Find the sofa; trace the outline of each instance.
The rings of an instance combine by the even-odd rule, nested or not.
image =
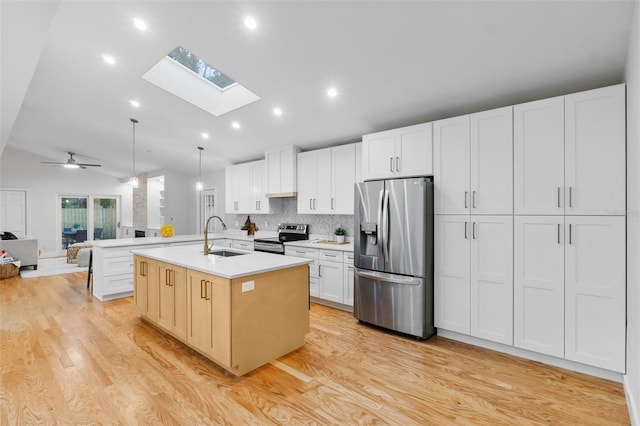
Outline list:
[[[0,250],[4,249],[9,255],[21,261],[21,267],[30,266],[35,270],[38,268],[38,239],[17,239],[15,240],[0,240]]]

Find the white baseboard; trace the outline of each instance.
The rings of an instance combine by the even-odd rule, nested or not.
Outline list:
[[[445,330],[438,329],[436,335],[485,348],[531,360],[574,371],[617,382],[622,383],[623,379],[623,375],[619,373],[551,356],[530,351],[462,334]]]
[[[629,413],[630,421],[632,426],[640,426],[640,412],[638,411],[640,408],[637,404],[638,404],[638,398],[640,395],[635,395],[629,383],[628,379],[628,375],[623,376],[623,384]]]

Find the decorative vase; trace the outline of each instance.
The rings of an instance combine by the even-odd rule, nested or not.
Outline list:
[[[336,235],[336,241],[339,243],[343,243],[345,240],[345,236],[343,235]]]

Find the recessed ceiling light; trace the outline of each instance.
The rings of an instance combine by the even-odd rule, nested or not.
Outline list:
[[[336,97],[338,93],[336,88],[332,88],[334,87],[328,89],[327,94],[330,97]]]
[[[207,139],[209,138],[209,134],[205,132],[203,132],[202,131],[201,136],[203,139]]]
[[[135,27],[142,31],[146,31],[147,27],[147,23],[142,20],[138,18],[135,18],[133,19]]]
[[[235,121],[231,123],[231,126],[235,129],[239,129],[240,127],[240,123],[236,121]]]
[[[247,28],[252,29],[252,30],[257,28],[257,24],[256,20],[252,17],[250,16],[246,16],[248,17],[245,17],[244,23]]]
[[[107,54],[103,54],[102,57],[105,62],[111,65],[114,65],[115,63],[115,58],[112,56]]]
[[[273,109],[273,113],[277,116],[281,116],[283,113],[282,109],[278,107],[276,107]]]
[[[140,107],[140,103],[138,101],[134,100],[129,100],[130,105],[136,108]]]

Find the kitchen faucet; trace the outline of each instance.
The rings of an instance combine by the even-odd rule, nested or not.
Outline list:
[[[207,219],[204,229],[204,254],[205,256],[209,254],[211,247],[209,247],[208,242],[208,229],[209,223],[211,219],[216,218],[221,222],[223,229],[223,230],[227,230],[227,226],[224,222],[219,216],[213,215]]]

